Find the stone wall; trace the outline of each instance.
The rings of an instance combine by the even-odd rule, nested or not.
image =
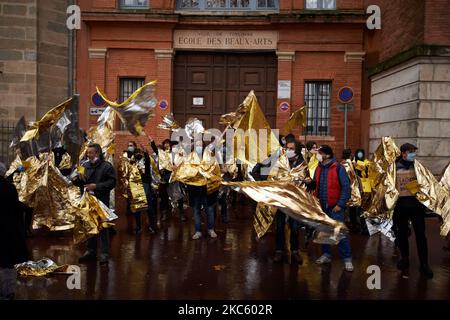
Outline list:
[[[373,152],[379,143],[382,136],[392,136],[400,147],[401,143],[410,142],[417,145],[419,159],[436,174],[440,173],[449,162],[450,156],[450,57],[418,57],[371,78],[370,152]]]

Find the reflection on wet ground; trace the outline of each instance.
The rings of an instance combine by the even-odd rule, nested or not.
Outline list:
[[[237,205],[231,212],[231,222],[223,225],[218,218],[216,228],[218,239],[203,238],[199,240],[191,240],[193,229],[192,213],[188,212],[189,220],[182,224],[175,216],[161,226],[159,233],[152,235],[144,232],[136,236],[129,231],[126,217],[121,217],[116,228],[118,232],[111,240],[111,259],[108,267],[100,266],[96,263],[78,264],[77,260],[84,250],[84,246],[74,246],[70,235],[56,234],[35,236],[29,240],[34,260],[49,257],[59,264],[76,264],[81,267],[81,290],[68,290],[66,286],[66,276],[57,275],[41,278],[20,279],[17,291],[17,299],[284,299],[448,299],[450,295],[450,252],[441,250],[444,243],[439,234],[439,225],[437,219],[427,219],[427,228],[431,266],[435,275],[432,280],[427,280],[418,273],[418,263],[414,239],[410,238],[411,248],[411,267],[409,279],[402,279],[396,268],[397,257],[392,243],[386,237],[378,235],[369,238],[361,235],[350,235],[355,268],[353,273],[344,272],[342,263],[337,256],[337,248],[333,248],[335,257],[331,265],[322,267],[313,263],[321,253],[319,245],[312,244],[301,253],[304,261],[302,266],[273,263],[272,258],[275,242],[274,233],[270,232],[264,239],[256,240],[252,225],[252,213],[250,207]],[[368,290],[367,285],[367,267],[374,264],[381,267],[381,290]],[[301,232],[301,245],[303,248],[303,232]]]

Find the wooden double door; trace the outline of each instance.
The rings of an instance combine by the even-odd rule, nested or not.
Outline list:
[[[260,105],[271,127],[275,128],[276,116],[277,69],[276,54],[271,52],[258,53],[185,52],[176,52],[174,63],[173,85],[174,95],[173,111],[175,119],[182,127],[190,117],[196,117],[202,120],[205,128],[216,128],[223,129],[223,126],[219,125],[219,119],[221,115],[235,110],[251,90],[255,91]]]

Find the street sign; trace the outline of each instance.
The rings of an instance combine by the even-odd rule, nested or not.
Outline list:
[[[159,105],[160,109],[164,110],[167,109],[168,105],[168,104],[167,100],[161,100],[159,103]]]
[[[106,102],[98,93],[94,93],[91,98],[93,104],[98,107],[102,107],[106,106]]]
[[[353,99],[353,94],[354,96],[353,90],[351,87],[345,86],[341,88],[340,88],[338,92],[338,98],[339,102],[346,104],[350,103]]]
[[[106,108],[100,107],[90,107],[90,115],[97,116],[101,115],[105,109]]]
[[[280,110],[284,112],[289,110],[290,106],[288,102],[283,102],[279,104],[279,106]]]
[[[345,106],[347,107],[347,111],[354,111],[354,105],[352,104],[337,104],[337,110],[340,111],[345,111]]]

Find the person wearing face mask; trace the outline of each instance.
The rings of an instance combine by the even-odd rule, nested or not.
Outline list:
[[[116,176],[114,168],[111,163],[104,160],[103,153],[100,145],[95,143],[89,145],[87,149],[87,161],[83,162],[84,171],[84,175],[75,178],[74,184],[81,186],[89,192],[93,194],[99,200],[109,207],[110,195],[111,190],[116,186]],[[79,262],[85,262],[91,260],[95,260],[97,256],[97,238],[100,238],[101,246],[100,264],[107,264],[109,259],[109,230],[105,228],[101,230],[99,234],[92,237],[87,241],[87,250],[84,255],[79,258]]]
[[[433,278],[433,273],[428,264],[428,252],[427,241],[425,233],[425,208],[408,189],[406,186],[409,182],[416,180],[414,165],[414,161],[416,156],[417,147],[410,143],[405,143],[400,148],[401,154],[396,163],[396,188],[399,192],[399,197],[395,206],[393,216],[394,228],[396,235],[398,245],[401,254],[401,258],[396,267],[405,274],[408,274],[409,264],[409,243],[408,239],[409,233],[409,221],[411,221],[413,227],[416,240],[416,244],[420,263],[420,272],[428,278]]]
[[[298,236],[299,232],[299,223],[295,220],[289,217],[279,210],[278,210],[275,217],[276,239],[276,249],[273,261],[277,263],[283,261],[285,242],[285,224],[288,223],[290,228],[291,261],[300,265],[304,262],[303,261],[298,251],[299,249],[299,241]],[[286,155],[289,161],[289,165],[291,169],[301,164],[304,160],[301,152],[303,145],[297,141],[288,140],[286,144]]]
[[[351,195],[349,179],[344,167],[336,161],[332,148],[327,145],[322,145],[318,150],[317,157],[319,164],[315,171],[313,180],[311,182],[315,191],[315,195],[318,197],[323,211],[333,219],[343,222],[344,218],[345,206]],[[353,271],[352,257],[349,240],[346,236],[345,238],[341,239],[338,245],[339,253],[344,262],[344,267],[346,271]],[[323,255],[315,261],[318,264],[326,264],[331,263],[331,249],[330,245],[323,244],[322,247]]]

